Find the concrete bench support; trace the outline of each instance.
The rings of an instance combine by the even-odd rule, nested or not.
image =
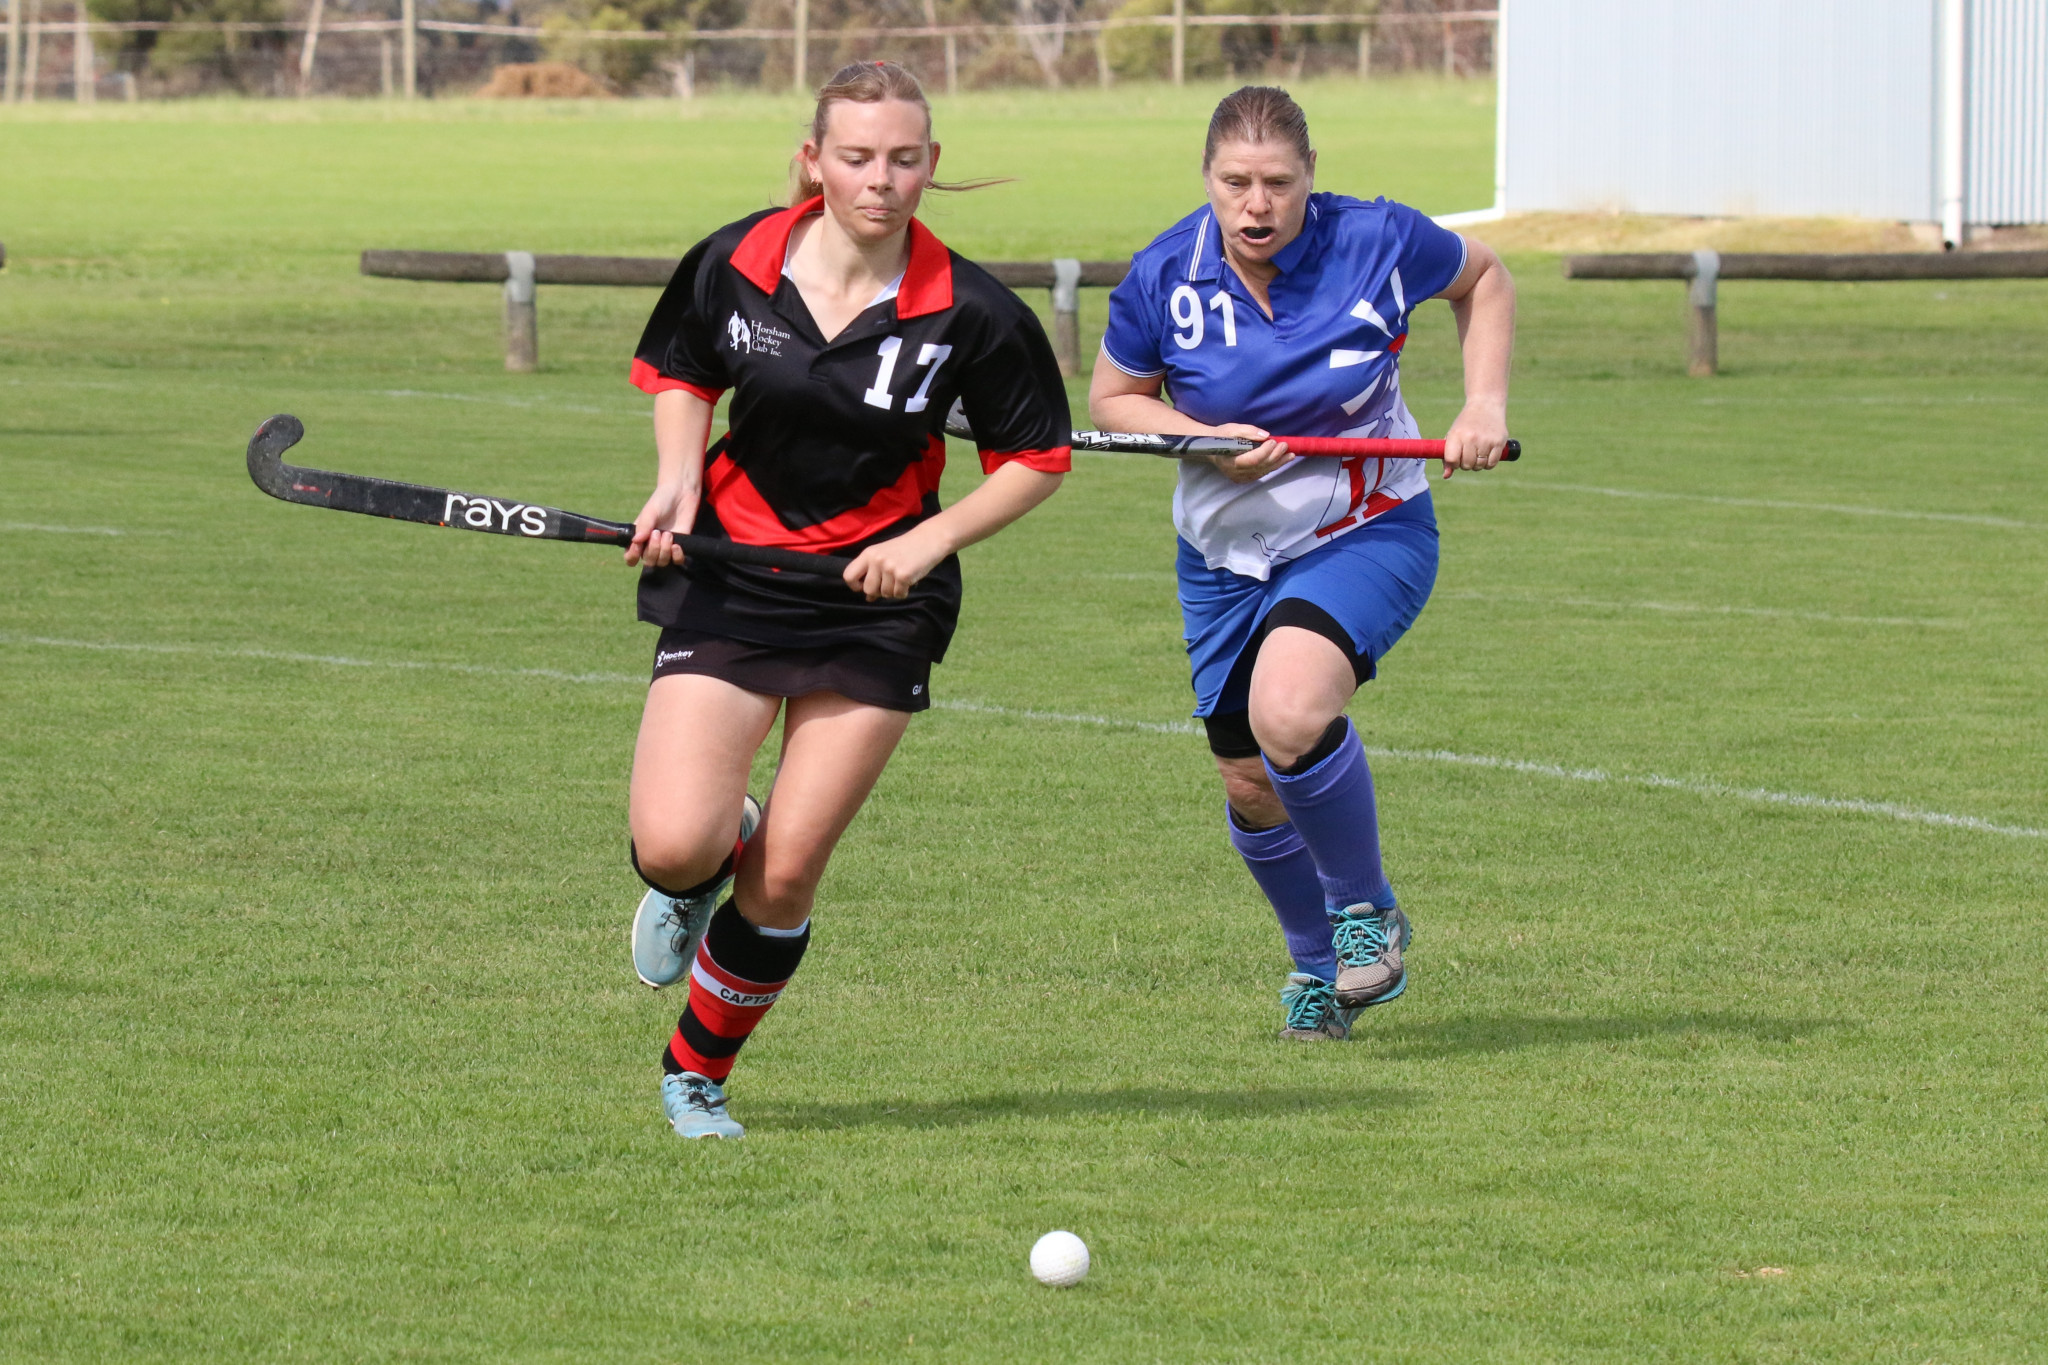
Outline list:
[[[1689,282],[1689,375],[1713,376],[1718,369],[1717,294],[1720,280],[1761,279],[1828,281],[1878,281],[2009,278],[2048,278],[2048,251],[2011,251],[1847,254],[1719,253],[1707,249],[1690,253],[1626,253],[1568,256],[1562,266],[1567,279],[1681,279]]]
[[[1694,377],[1711,376],[1717,372],[1718,349],[1716,313],[1720,256],[1710,249],[1693,252],[1693,269],[1689,291],[1690,319],[1688,373]]]
[[[361,254],[360,271],[366,276],[446,282],[504,283],[506,368],[514,372],[531,372],[537,368],[537,284],[665,287],[679,265],[676,259],[555,255],[520,252],[491,253],[367,250]],[[1050,291],[1053,317],[1052,342],[1062,375],[1079,374],[1082,364],[1078,312],[1081,287],[1114,287],[1128,271],[1126,262],[1088,262],[1064,258],[1047,262],[981,262],[996,280],[1013,289],[1044,288]]]
[[[1052,262],[1054,270],[1054,282],[1051,288],[1051,305],[1054,321],[1054,331],[1051,339],[1062,375],[1071,376],[1078,371],[1080,354],[1078,311],[1082,264],[1078,259],[1058,258]]]
[[[533,372],[538,368],[537,341],[536,267],[533,253],[513,251],[504,254],[508,272],[505,282],[505,314],[506,370],[516,372]]]

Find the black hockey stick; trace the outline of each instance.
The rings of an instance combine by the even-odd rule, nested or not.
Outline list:
[[[631,542],[635,526],[532,504],[373,477],[312,469],[284,463],[280,456],[303,438],[304,426],[295,416],[280,413],[264,421],[247,445],[247,470],[257,486],[269,495],[289,502],[453,528],[539,539],[573,541],[623,547]],[[839,579],[851,563],[850,559],[677,533],[673,543],[686,555]]]
[[[1115,432],[1085,430],[1071,432],[1071,447],[1076,450],[1112,453],[1151,454],[1168,458],[1203,459],[1217,455],[1237,455],[1253,449],[1261,443],[1248,438]],[[1347,458],[1442,459],[1446,442],[1419,439],[1274,436],[1288,444],[1291,453],[1298,456]],[[946,423],[947,434],[966,440],[975,439],[963,419],[953,416]],[[1519,440],[1509,440],[1501,457],[1503,461],[1518,461],[1522,450]]]

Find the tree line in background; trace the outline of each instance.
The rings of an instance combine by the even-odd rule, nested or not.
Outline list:
[[[466,94],[486,85],[500,65],[548,61],[569,64],[587,75],[583,93],[688,95],[722,86],[788,89],[795,81],[795,45],[789,39],[712,40],[718,30],[792,28],[798,0],[422,0],[419,18],[485,27],[483,32],[421,32],[417,64],[419,93]],[[1171,14],[1174,0],[804,0],[808,80],[817,81],[846,60],[887,56],[909,65],[932,89],[1091,84],[1166,78],[1174,33],[1166,26],[1070,31],[1075,23]],[[300,26],[294,29],[109,32],[93,33],[95,82],[111,86],[100,97],[174,97],[209,93],[391,95],[401,90],[397,33],[349,30],[350,22],[393,20],[399,0],[83,0],[93,21]],[[1183,61],[1188,78],[1274,77],[1423,69],[1465,74],[1491,71],[1492,24],[1426,18],[1478,8],[1456,0],[1185,0],[1188,15],[1332,15],[1382,20],[1362,42],[1360,22],[1186,28]],[[45,31],[23,54],[41,98],[69,98],[75,90],[69,33]],[[857,34],[847,30],[983,25],[997,31],[946,37]],[[75,12],[69,0],[16,0],[23,20],[68,21]],[[668,34],[665,40],[616,41],[589,36],[603,32]],[[315,46],[303,32],[317,2],[322,30]],[[539,36],[488,30],[538,27]]]

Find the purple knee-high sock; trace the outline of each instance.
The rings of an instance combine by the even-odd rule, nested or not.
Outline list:
[[[1373,784],[1362,742],[1347,718],[1338,718],[1345,729],[1333,752],[1305,772],[1289,775],[1276,770],[1269,760],[1265,765],[1276,792],[1313,859],[1324,896],[1332,910],[1367,901],[1382,910],[1394,906],[1393,892],[1383,872]]]
[[[1232,843],[1277,914],[1290,955],[1298,970],[1334,982],[1337,970],[1331,923],[1326,912],[1324,890],[1318,879],[1316,865],[1298,830],[1291,823],[1257,831],[1243,829],[1226,807],[1226,823]]]

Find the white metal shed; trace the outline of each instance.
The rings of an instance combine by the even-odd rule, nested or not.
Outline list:
[[[1952,242],[1968,224],[2048,223],[2048,0],[1502,0],[1496,211],[1608,209],[1686,215],[1840,215],[1941,223]]]

